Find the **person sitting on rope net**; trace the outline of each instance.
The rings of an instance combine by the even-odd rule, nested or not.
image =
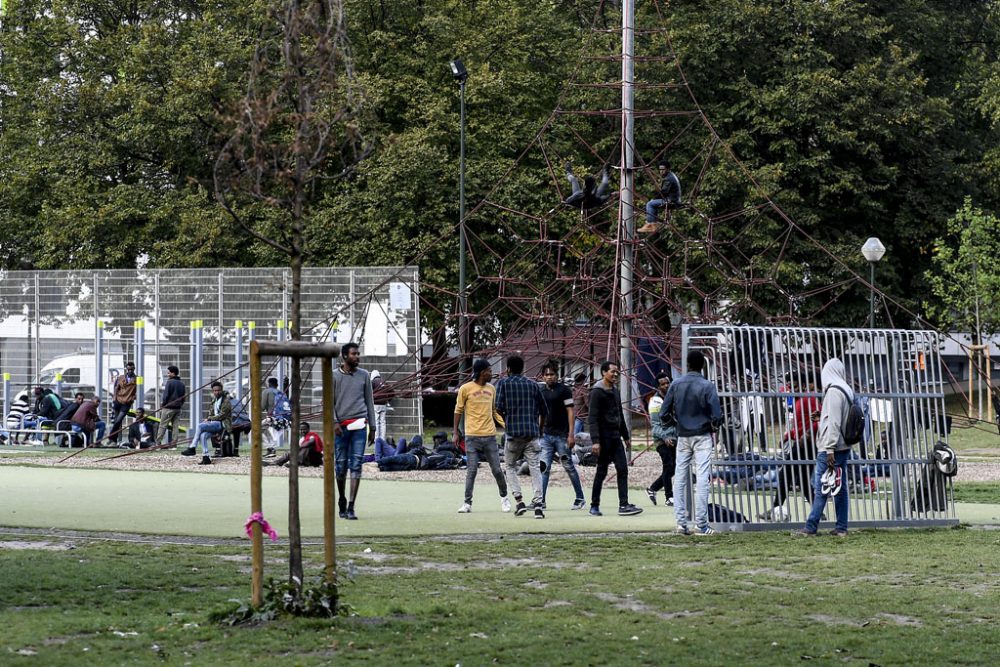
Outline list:
[[[646,224],[636,231],[643,233],[651,233],[657,231],[660,226],[657,216],[659,208],[665,208],[669,218],[669,211],[681,208],[681,184],[676,174],[672,172],[670,163],[663,159],[658,166],[661,182],[659,190],[659,198],[652,199],[646,203]]]
[[[600,184],[595,188],[596,178],[590,175],[586,176],[582,188],[578,178],[573,174],[571,163],[565,162],[566,175],[572,188],[572,194],[562,201],[563,205],[583,210],[587,210],[598,207],[607,202],[610,197],[609,186],[609,170],[606,164],[602,170],[602,178]]]

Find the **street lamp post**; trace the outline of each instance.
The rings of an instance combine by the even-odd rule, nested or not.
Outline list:
[[[881,260],[886,252],[886,248],[877,237],[870,237],[864,244],[861,250],[864,257],[869,262],[870,270],[870,308],[869,327],[874,330],[875,324],[875,310],[874,306],[875,298],[875,264]]]
[[[453,78],[458,82],[460,89],[460,146],[459,215],[460,219],[459,226],[460,241],[459,258],[459,331],[460,373],[464,376],[468,364],[467,351],[468,334],[467,329],[466,261],[465,197],[465,87],[468,76],[468,72],[462,61],[456,58],[450,62]]]

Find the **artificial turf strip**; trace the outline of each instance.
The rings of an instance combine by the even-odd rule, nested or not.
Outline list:
[[[83,539],[0,536],[0,663],[54,665],[107,664],[428,665],[710,665],[861,664],[894,665],[993,664],[1000,648],[996,627],[1000,596],[997,571],[1000,534],[990,530],[866,531],[843,541],[832,537],[796,539],[784,534],[731,534],[703,538],[675,536],[528,536],[472,540],[377,538],[340,547],[341,598],[355,609],[356,616],[331,620],[280,620],[247,627],[226,627],[209,621],[210,612],[249,595],[247,552],[234,546],[134,544]],[[320,548],[305,548],[306,569],[313,581],[323,559]],[[286,555],[283,547],[267,547],[266,558],[281,570]]]
[[[246,477],[220,474],[53,468],[0,465],[0,488],[4,497],[0,507],[0,525],[8,526],[224,537],[242,536],[243,524],[250,513],[249,484]],[[630,490],[631,501],[645,508],[645,513],[634,517],[619,517],[616,513],[616,490],[605,488],[604,497],[610,502],[603,517],[588,516],[587,510],[571,511],[572,491],[565,487],[550,487],[546,520],[538,521],[529,513],[521,517],[501,513],[496,487],[491,478],[480,473],[472,514],[456,514],[463,498],[463,484],[395,481],[363,481],[357,509],[361,521],[337,521],[337,534],[347,536],[490,534],[530,532],[571,533],[622,531],[655,532],[672,530],[675,524],[672,508],[650,505],[641,489]],[[319,478],[301,478],[300,513],[303,536],[322,536],[322,486]],[[283,536],[287,535],[287,477],[263,477],[264,516]],[[1000,523],[1000,505],[959,504],[959,519],[969,523]]]

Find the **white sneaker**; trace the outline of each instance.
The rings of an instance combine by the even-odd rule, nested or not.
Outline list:
[[[503,512],[507,513],[511,512],[512,508],[511,502],[509,496],[505,496],[501,498],[501,507]]]
[[[465,503],[458,509],[457,513],[470,513],[472,510],[471,504],[467,503]]]

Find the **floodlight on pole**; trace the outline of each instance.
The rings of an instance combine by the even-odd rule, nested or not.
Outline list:
[[[466,263],[465,193],[465,85],[468,78],[468,72],[462,61],[456,58],[449,63],[453,77],[458,82],[460,89],[460,143],[459,208],[459,290],[459,317],[458,324],[460,360],[459,368],[461,376],[464,376],[468,367],[467,348],[468,339],[467,324]]]
[[[874,308],[875,294],[875,264],[883,258],[886,252],[886,248],[877,237],[869,237],[861,249],[864,258],[869,262],[870,270],[870,308],[869,327],[873,329],[875,326],[875,312]]]

